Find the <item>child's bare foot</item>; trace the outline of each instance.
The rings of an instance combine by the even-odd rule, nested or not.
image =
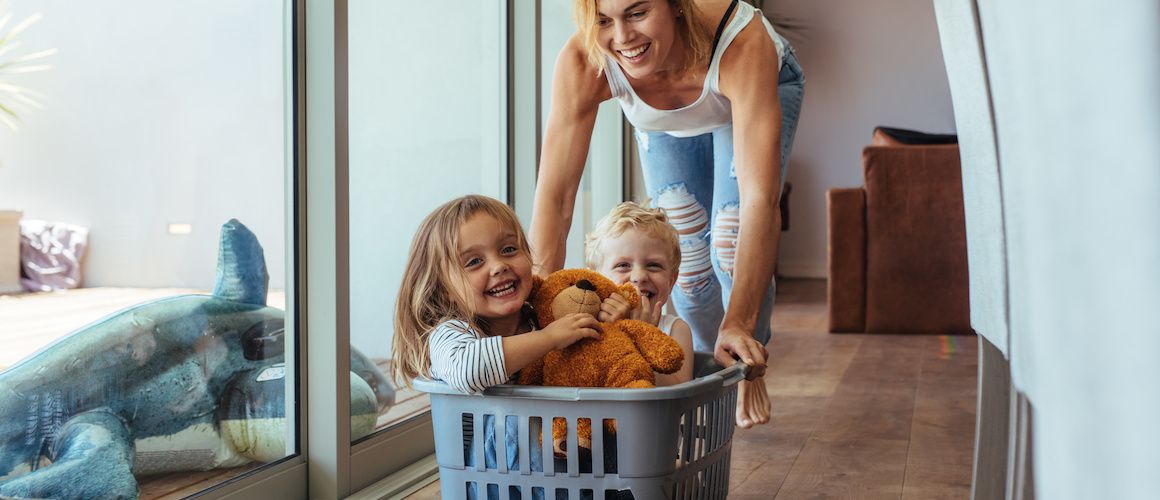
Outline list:
[[[759,378],[755,380],[742,380],[738,385],[738,396],[736,412],[736,424],[743,429],[748,429],[755,425],[768,423],[770,416],[771,405],[763,378]]]

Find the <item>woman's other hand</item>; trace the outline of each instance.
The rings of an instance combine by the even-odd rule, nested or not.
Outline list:
[[[719,333],[714,351],[714,359],[722,366],[731,366],[737,359],[751,367],[746,376],[747,380],[753,380],[764,376],[767,365],[768,353],[764,347],[753,337],[752,333],[739,328],[723,328]]]

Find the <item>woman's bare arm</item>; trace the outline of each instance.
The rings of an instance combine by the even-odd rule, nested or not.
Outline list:
[[[684,354],[684,360],[680,369],[676,372],[672,374],[655,374],[657,386],[667,386],[674,385],[692,380],[693,376],[694,360],[694,352],[692,346],[692,338],[691,329],[685,321],[681,320],[677,320],[672,327],[671,337],[680,345]]]
[[[763,346],[752,339],[764,295],[772,279],[780,235],[780,156],[781,110],[777,91],[779,64],[775,46],[759,19],[754,19],[730,46],[722,60],[720,91],[732,101],[734,137],[734,158],[740,194],[740,223],[738,247],[733,271],[734,281],[730,302],[720,329],[716,354],[720,363],[729,363],[728,357],[734,354],[753,367],[750,371],[751,377],[764,376],[766,354]]]
[[[553,80],[551,106],[543,141],[530,230],[530,243],[541,275],[563,268],[567,235],[570,228],[575,199],[586,160],[599,104],[612,97],[606,79],[587,62],[578,37],[574,35],[561,51],[557,59]]]

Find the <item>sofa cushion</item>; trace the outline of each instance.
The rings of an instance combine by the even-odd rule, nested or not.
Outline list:
[[[829,332],[863,332],[865,328],[866,269],[865,192],[862,188],[841,188],[828,190],[826,197],[828,220],[828,246],[827,253],[829,276],[827,285],[828,325]]]
[[[959,155],[957,145],[896,147],[868,146],[863,151],[866,198],[866,331],[884,333],[923,333],[966,334],[972,332],[969,321],[968,276],[964,216]]]
[[[951,134],[933,134],[913,130],[880,126],[875,128],[872,136],[871,145],[878,145],[882,146],[895,145],[936,145],[957,144],[958,140],[957,135]]]

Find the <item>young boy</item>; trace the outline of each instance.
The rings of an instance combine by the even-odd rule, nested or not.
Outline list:
[[[623,202],[597,223],[593,232],[586,236],[585,254],[588,267],[606,276],[617,284],[632,283],[641,293],[641,307],[628,312],[628,302],[618,295],[612,296],[621,300],[606,300],[597,319],[604,321],[619,317],[644,321],[657,326],[680,344],[686,359],[679,371],[670,375],[656,374],[657,386],[672,385],[692,380],[693,355],[691,330],[687,323],[675,315],[663,314],[663,307],[669,298],[678,273],[681,256],[677,232],[662,209],[645,207],[633,202]]]

